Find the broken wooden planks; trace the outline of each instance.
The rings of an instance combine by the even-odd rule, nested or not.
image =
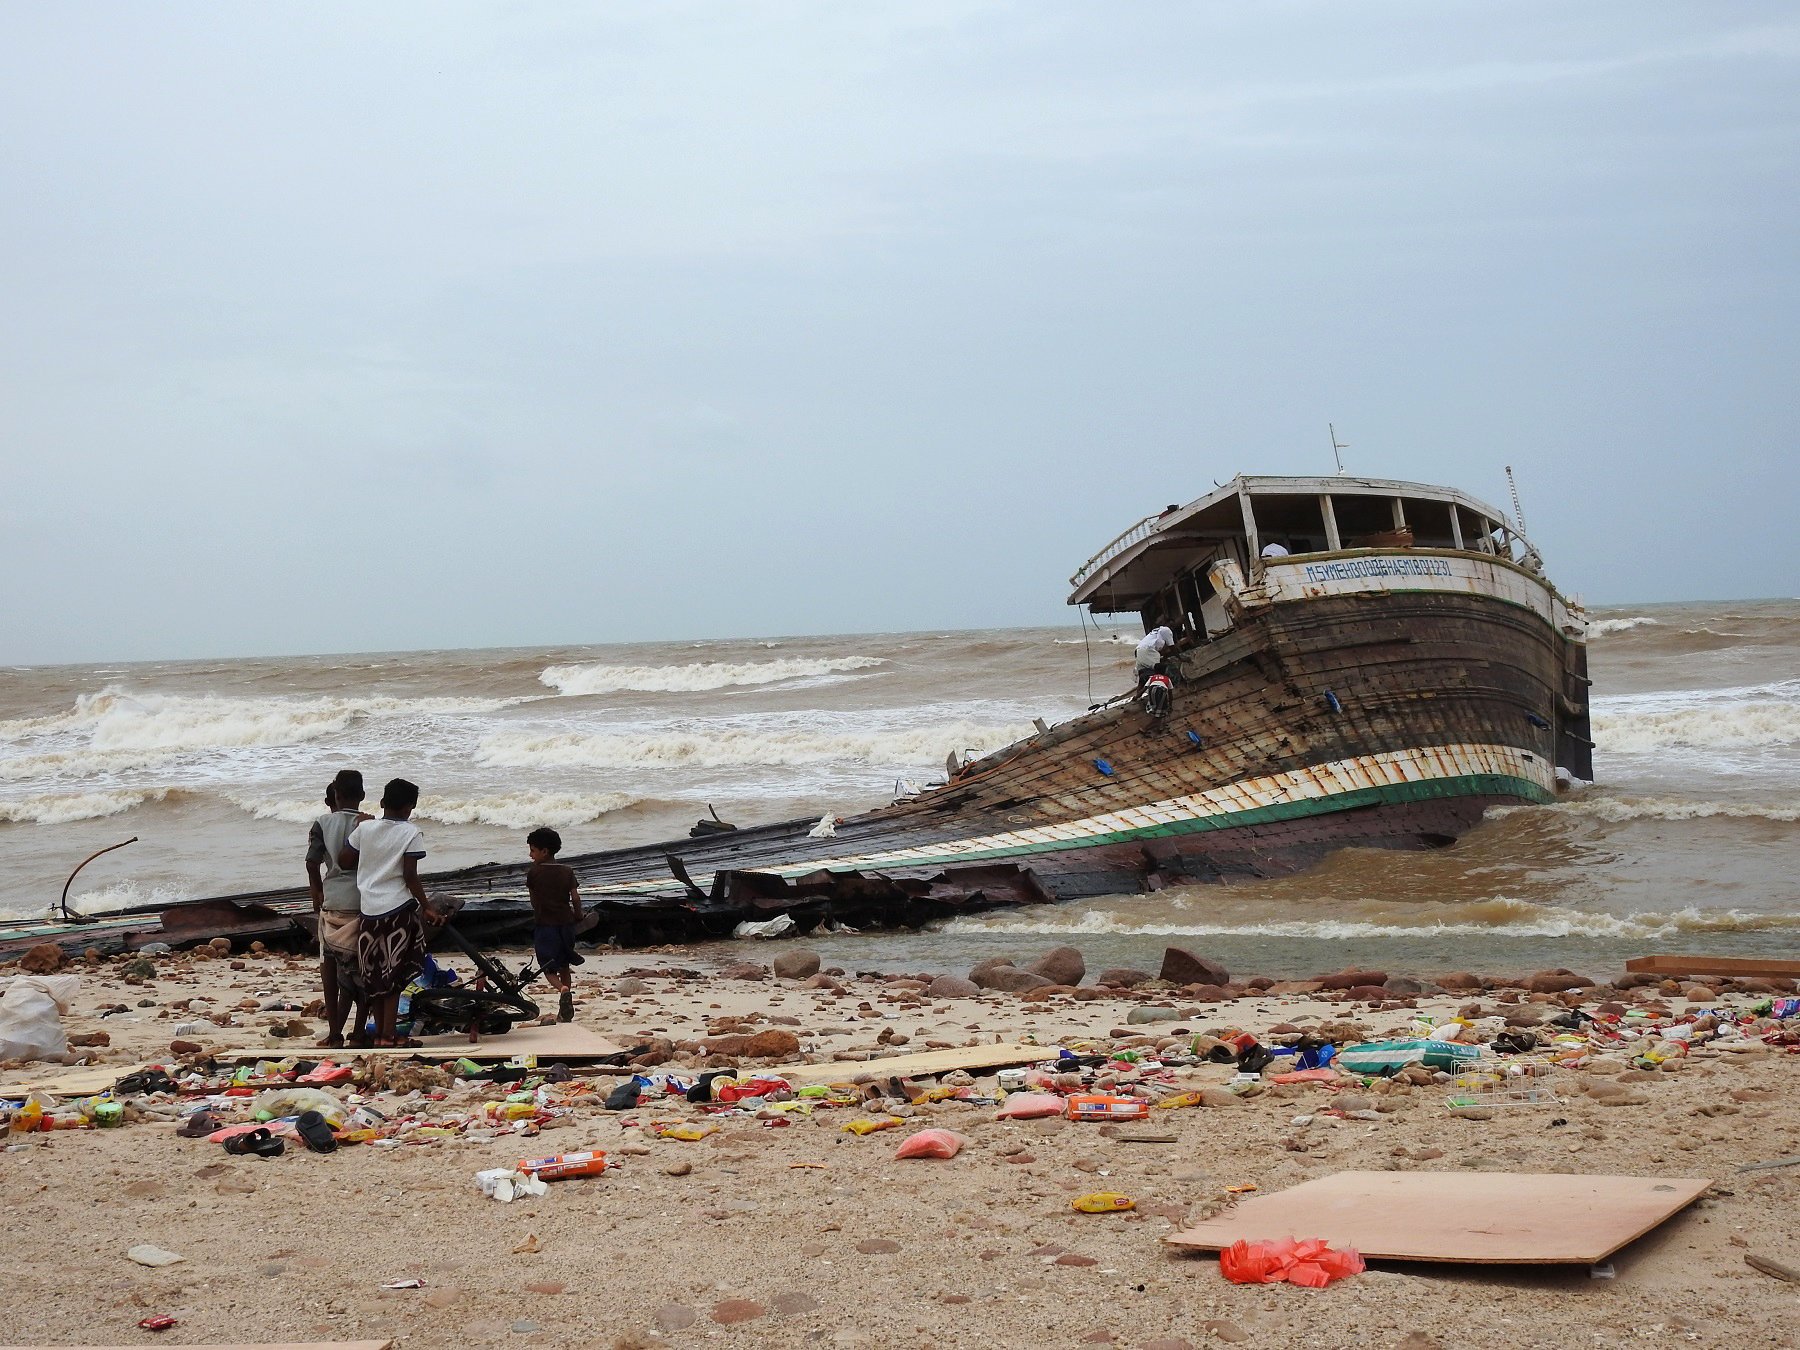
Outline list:
[[[1292,1236],[1324,1238],[1336,1247],[1353,1247],[1366,1258],[1501,1264],[1594,1264],[1673,1216],[1713,1184],[1708,1179],[1546,1174],[1347,1171],[1243,1202],[1216,1217],[1163,1240],[1177,1246],[1220,1251],[1238,1240],[1255,1241]]]
[[[1644,973],[1674,976],[1689,975],[1695,976],[1708,975],[1772,979],[1800,979],[1800,960],[1787,960],[1760,958],[1737,958],[1677,955],[1655,955],[1628,959],[1625,970],[1632,973]]]
[[[316,1059],[331,1058],[341,1062],[367,1057],[414,1057],[431,1060],[505,1060],[517,1054],[533,1054],[542,1059],[603,1059],[622,1054],[628,1048],[594,1032],[572,1024],[555,1024],[547,1026],[517,1027],[503,1036],[485,1037],[473,1043],[462,1033],[423,1037],[419,1047],[347,1048],[329,1051],[310,1049],[304,1057]],[[267,1045],[255,1048],[238,1048],[220,1052],[217,1058],[238,1061],[281,1058],[295,1053],[290,1049]]]
[[[958,1047],[954,1049],[858,1060],[839,1060],[820,1063],[791,1065],[758,1072],[763,1076],[774,1076],[800,1082],[847,1081],[865,1076],[886,1077],[912,1077],[935,1076],[961,1069],[974,1073],[1041,1062],[1057,1058],[1058,1047],[1015,1044]]]

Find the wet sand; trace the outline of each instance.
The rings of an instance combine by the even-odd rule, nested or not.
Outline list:
[[[1737,1165],[1800,1153],[1800,1056],[1698,1050],[1673,1071],[1554,1075],[1562,1105],[1501,1109],[1480,1120],[1449,1115],[1442,1084],[1371,1095],[1376,1121],[1327,1117],[1328,1089],[1282,1085],[1230,1105],[1152,1113],[1174,1144],[1127,1143],[1094,1125],[995,1122],[992,1107],[920,1104],[906,1127],[860,1138],[841,1130],[854,1109],[821,1110],[782,1129],[735,1116],[700,1143],[661,1139],[626,1123],[699,1118],[685,1103],[615,1115],[591,1103],[535,1139],[455,1140],[243,1159],[159,1123],[12,1137],[0,1171],[8,1201],[6,1339],[23,1344],[156,1344],[139,1319],[168,1312],[178,1342],[393,1338],[398,1346],[521,1344],[616,1347],[724,1342],[871,1346],[958,1345],[1551,1346],[1792,1344],[1800,1290],[1746,1266],[1747,1252],[1793,1263],[1800,1167],[1736,1174]],[[1181,1255],[1160,1239],[1227,1203],[1233,1185],[1274,1190],[1350,1168],[1639,1174],[1711,1178],[1719,1184],[1690,1209],[1617,1255],[1612,1280],[1575,1268],[1479,1268],[1383,1263],[1325,1290],[1228,1284],[1212,1257]],[[578,1023],[625,1043],[696,1040],[725,1018],[796,1034],[807,1053],[910,1051],[995,1038],[1116,1043],[1130,1010],[1168,995],[930,998],[882,977],[845,975],[842,993],[775,979],[731,979],[683,954],[597,956],[578,977]],[[197,1012],[314,995],[311,963],[271,953],[229,961],[160,956],[153,980],[127,984],[122,962],[84,966],[71,1032],[107,1031],[106,1064],[168,1061],[171,1028]],[[1198,1005],[1174,995],[1181,1021],[1129,1029],[1154,1035],[1352,1021],[1372,1035],[1405,1028],[1413,1009],[1272,994]],[[554,1182],[546,1196],[503,1205],[480,1195],[473,1174],[524,1156],[600,1147],[621,1165],[599,1178]],[[295,1015],[243,1009],[199,1042],[289,1054],[305,1043],[268,1038],[266,1025]],[[927,1124],[959,1130],[971,1143],[951,1161],[894,1161],[898,1140]],[[1073,1213],[1072,1196],[1094,1190],[1127,1192],[1139,1208],[1121,1216]],[[1443,1018],[1472,1002],[1501,1007],[1490,993],[1421,997],[1417,1007]],[[181,1253],[181,1264],[145,1269],[124,1256],[138,1242]],[[643,992],[621,998],[618,980],[630,969],[696,969],[698,979],[642,974]],[[1600,990],[1583,1002],[1660,998],[1678,1014],[1689,1005],[1680,995]],[[1223,1085],[1232,1067],[1181,1069],[1183,1085]],[[456,1089],[440,1113],[462,1114],[493,1093]],[[735,1326],[718,1323],[737,1299],[762,1312]],[[1621,1088],[1608,1100],[1580,1090],[1600,1078]],[[1738,993],[1707,1002],[1747,1008],[1758,996]],[[425,1287],[384,1291],[382,1284],[412,1276]]]

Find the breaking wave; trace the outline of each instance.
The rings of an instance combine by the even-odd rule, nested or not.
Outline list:
[[[562,828],[587,823],[637,804],[639,799],[621,792],[579,793],[524,791],[487,797],[422,797],[413,819],[449,825],[486,825],[520,829],[543,825]],[[324,806],[318,798],[255,797],[230,795],[227,800],[256,819],[306,825],[324,812]]]
[[[171,795],[172,789],[147,789],[40,795],[17,800],[0,800],[0,823],[29,823],[51,825],[103,818],[124,813],[149,801],[161,801]]]
[[[1592,638],[1625,631],[1644,626],[1660,625],[1660,620],[1647,616],[1634,616],[1622,618],[1593,620],[1589,623],[1587,629],[1587,637]]]
[[[1548,810],[1589,817],[1612,823],[1625,823],[1638,820],[1681,821],[1713,819],[1765,820],[1782,823],[1800,822],[1800,802],[1770,803],[1713,801],[1663,797],[1623,798],[1590,792],[1545,806],[1495,807],[1486,813],[1490,819],[1499,819],[1524,811]]]
[[[97,915],[113,910],[145,906],[174,904],[194,898],[192,893],[178,886],[152,886],[145,888],[134,882],[127,881],[111,884],[89,891],[72,894],[69,898],[71,908],[88,915]]]
[[[720,730],[705,732],[671,732],[647,735],[564,733],[549,734],[501,733],[486,737],[475,755],[478,763],[505,768],[585,767],[590,768],[702,768],[856,762],[886,766],[900,764],[923,767],[940,763],[949,751],[971,749],[984,754],[1032,734],[1031,725],[999,726],[958,723],[902,731],[850,732]]]
[[[601,664],[549,666],[538,675],[540,682],[566,696],[583,696],[625,691],[648,692],[699,692],[735,686],[755,686],[843,673],[886,664],[881,658],[863,656],[831,658],[788,658],[744,663],[700,662],[676,666],[634,666]]]
[[[961,918],[950,921],[939,930],[944,933],[1088,936],[1094,935],[1215,937],[1230,936],[1339,940],[1452,936],[1569,938],[1573,937],[1653,940],[1693,933],[1800,931],[1800,915],[1689,908],[1664,913],[1646,912],[1622,916],[1502,899],[1476,906],[1485,919],[1463,919],[1443,914],[1409,923],[1397,918],[1368,919],[1268,920],[1197,922],[1137,921],[1127,913],[1093,909],[1069,917],[1052,910],[1039,917],[1020,916],[1006,919]]]
[[[188,751],[297,744],[341,732],[357,718],[472,714],[494,711],[525,700],[518,699],[365,697],[361,698],[276,698],[135,693],[109,685],[97,693],[79,695],[70,711],[45,717],[0,722],[0,742],[18,742],[69,733],[81,735],[83,743],[95,751],[173,753]]]
[[[1643,695],[1596,701],[1593,725],[1596,744],[1607,752],[1637,753],[1686,749],[1758,749],[1800,742],[1800,679],[1789,679],[1768,684],[1727,689]]]

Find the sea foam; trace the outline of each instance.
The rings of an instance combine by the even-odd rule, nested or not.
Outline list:
[[[954,723],[914,729],[866,732],[722,729],[707,731],[675,731],[644,734],[614,733],[497,733],[484,738],[476,754],[477,763],[504,768],[718,768],[771,765],[791,766],[835,762],[924,767],[941,763],[948,751],[974,750],[983,754],[1031,734],[1031,725],[999,726]]]
[[[642,666],[599,664],[548,666],[539,676],[540,682],[566,696],[585,696],[627,691],[642,692],[698,692],[737,686],[757,686],[863,670],[884,664],[883,659],[864,656],[832,658],[788,658],[754,662],[699,662],[675,666]]]
[[[1594,620],[1587,625],[1587,637],[1592,638],[1631,630],[1639,627],[1659,625],[1661,620],[1647,616],[1635,616],[1631,617]]]
[[[1605,752],[1640,753],[1681,749],[1716,750],[1758,749],[1800,743],[1800,678],[1753,686],[1596,699],[1592,725],[1597,746]]]

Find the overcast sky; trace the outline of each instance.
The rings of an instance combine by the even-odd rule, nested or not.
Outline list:
[[[1799,594],[1800,20],[1790,3],[1238,3],[56,4],[3,2],[0,29],[0,661],[31,662],[1061,623],[1069,573],[1134,518],[1242,472],[1330,472],[1329,420],[1354,472],[1450,483],[1499,503],[1514,464],[1529,524],[1559,585],[1595,603]]]

